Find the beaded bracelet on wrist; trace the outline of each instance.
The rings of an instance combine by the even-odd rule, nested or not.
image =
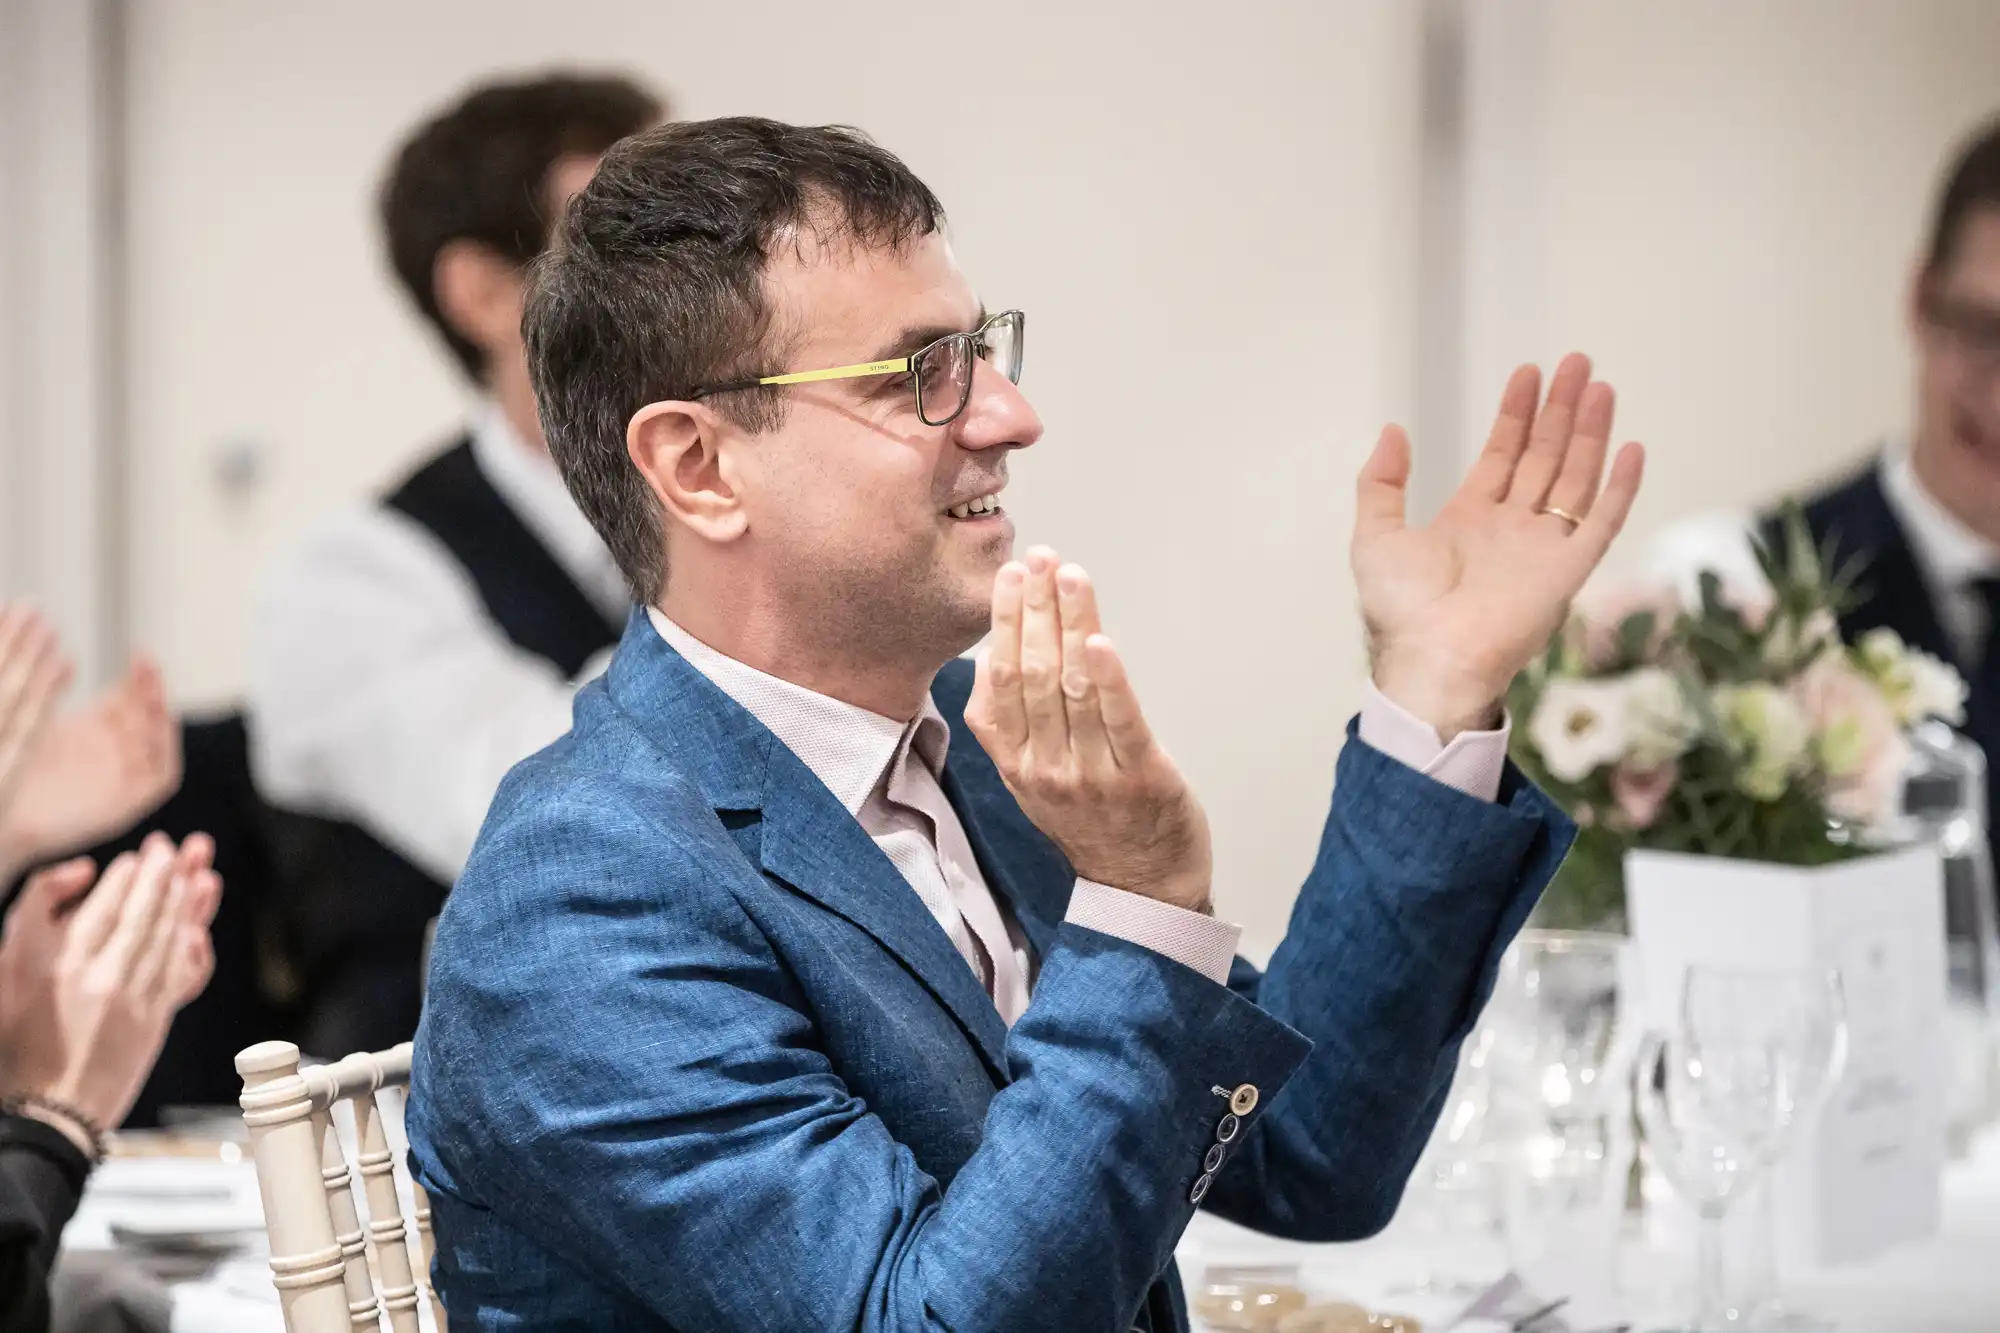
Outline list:
[[[106,1156],[107,1134],[94,1120],[73,1106],[54,1099],[37,1095],[22,1095],[0,1099],[0,1114],[20,1116],[31,1110],[39,1111],[62,1118],[80,1129],[89,1140],[90,1146],[88,1157],[93,1167],[102,1164]]]

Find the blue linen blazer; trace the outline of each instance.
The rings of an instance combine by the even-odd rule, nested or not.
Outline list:
[[[1039,966],[1031,1006],[1010,1031],[915,891],[800,759],[661,640],[635,613],[608,674],[579,693],[573,730],[508,776],[438,925],[407,1110],[411,1165],[433,1204],[436,1283],[456,1329],[676,1330],[680,1333],[932,1330],[1182,1333],[1188,1322],[1172,1251],[1197,1205],[1266,1233],[1311,1241],[1362,1238],[1386,1224],[1429,1131],[1502,952],[1565,852],[1574,830],[1542,793],[1510,769],[1497,804],[1470,799],[1351,739],[1340,755],[1330,817],[1283,942],[1262,974],[1239,958],[1225,987],[1141,946],[1062,922],[1074,875],[1059,850],[1027,821],[963,720],[971,664],[949,664],[932,692],[952,731],[944,783],[989,884],[1019,920]]]

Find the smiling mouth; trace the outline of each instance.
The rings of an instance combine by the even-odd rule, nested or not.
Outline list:
[[[974,521],[999,516],[1002,512],[997,491],[951,507],[945,511],[948,517],[957,521]]]

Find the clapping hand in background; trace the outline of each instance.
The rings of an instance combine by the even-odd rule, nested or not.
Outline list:
[[[149,659],[136,659],[123,678],[81,709],[59,715],[55,709],[71,678],[70,666],[45,620],[31,609],[0,607],[0,881],[10,881],[28,866],[90,845],[127,829],[177,790],[181,776],[180,732],[176,717],[168,707],[159,670]]]

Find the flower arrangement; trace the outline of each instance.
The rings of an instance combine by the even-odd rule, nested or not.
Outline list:
[[[1510,693],[1516,759],[1580,824],[1577,844],[1543,901],[1542,916],[1550,926],[1623,927],[1623,853],[1640,847],[1799,865],[1819,864],[1856,853],[1869,830],[1896,816],[1910,751],[1905,731],[1928,717],[1960,722],[1967,688],[1955,669],[1880,628],[1844,645],[1836,618],[1852,597],[1853,571],[1834,571],[1794,512],[1776,549],[1756,546],[1762,585],[1730,587],[1714,572],[1703,572],[1692,606],[1668,586],[1614,586],[1585,595],[1540,661],[1517,679]]]

